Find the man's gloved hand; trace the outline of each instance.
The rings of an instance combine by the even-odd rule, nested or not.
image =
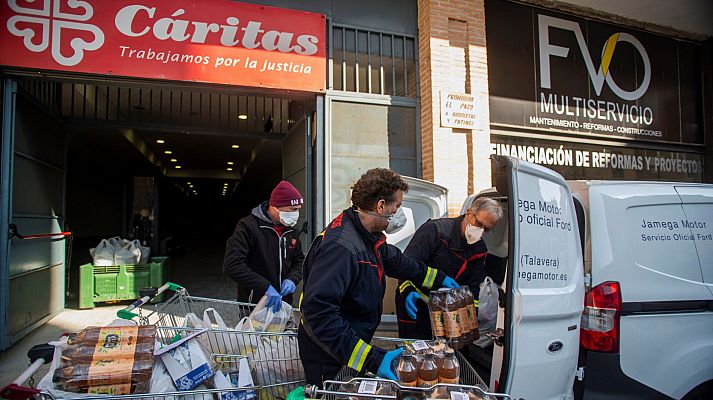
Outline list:
[[[379,377],[396,381],[397,378],[392,368],[392,364],[393,360],[400,356],[404,349],[402,348],[397,348],[397,349],[390,351],[385,354],[383,359],[379,367],[377,372],[377,376]]]
[[[405,308],[407,313],[411,319],[416,319],[417,317],[416,313],[417,311],[416,301],[421,297],[417,292],[412,292],[407,295],[405,302]]]
[[[291,294],[295,292],[296,286],[293,281],[289,279],[282,280],[280,296],[285,296]]]
[[[445,276],[447,277],[443,280],[442,287],[447,288],[453,289],[458,288],[460,287],[458,283],[453,279],[447,276]]]
[[[272,285],[267,288],[266,294],[268,298],[267,306],[272,309],[273,313],[279,311],[281,307],[281,295],[274,289]]]

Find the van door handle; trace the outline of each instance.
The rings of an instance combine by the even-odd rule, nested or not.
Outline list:
[[[485,335],[489,338],[493,340],[494,344],[495,344],[502,347],[504,344],[504,332],[502,328],[497,328],[496,331],[491,332],[487,332]]]

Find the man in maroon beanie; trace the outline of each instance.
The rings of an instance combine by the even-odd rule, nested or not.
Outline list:
[[[264,294],[268,296],[268,306],[277,312],[281,306],[281,299],[291,304],[294,291],[302,276],[302,264],[304,257],[299,239],[299,231],[294,228],[299,217],[299,213],[304,201],[299,191],[287,181],[281,181],[273,190],[269,199],[254,208],[250,214],[239,221],[232,236],[227,241],[223,267],[223,271],[238,284],[238,301],[247,302],[258,302]]]

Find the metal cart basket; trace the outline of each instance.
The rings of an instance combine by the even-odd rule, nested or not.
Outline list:
[[[249,396],[239,394],[253,391],[262,400],[285,399],[290,391],[305,383],[304,372],[299,356],[296,331],[287,331],[283,333],[255,332],[227,329],[210,329],[198,337],[220,370],[227,375],[238,373],[240,359],[247,358],[251,367],[255,387],[225,390],[214,389],[118,396],[93,396],[89,399],[123,400],[128,399],[175,400],[240,400]],[[171,282],[152,292],[118,313],[119,317],[141,324],[154,324],[157,328],[157,341],[166,344],[171,343],[175,338],[194,333],[197,329],[185,327],[185,315],[190,312],[201,316],[206,309],[213,308],[222,316],[227,326],[233,327],[253,310],[254,304],[189,296],[185,289]],[[356,371],[344,367],[335,380],[325,382],[325,390],[307,387],[306,394],[331,400],[352,398],[354,399],[376,397],[351,393],[345,397],[341,391],[344,387],[360,380],[370,379],[393,386],[393,391],[406,389],[392,381],[358,376]],[[457,352],[461,367],[460,385],[438,385],[432,389],[448,387],[442,390],[467,390],[480,396],[462,400],[473,400],[510,397],[487,392],[487,387],[467,361]],[[24,400],[35,394],[45,398],[54,398],[51,393],[22,386],[44,362],[50,362],[52,358],[38,359],[31,356],[32,366],[11,385],[1,391],[2,397],[14,400]],[[394,338],[373,338],[372,345],[390,350],[414,340]],[[155,296],[168,289],[176,292],[169,300],[152,310],[144,310],[144,306]],[[382,394],[375,398],[396,399],[395,395]],[[76,395],[77,399],[87,399],[86,395]],[[428,389],[413,389],[425,394]]]
[[[90,399],[120,400],[129,399],[174,400],[230,400],[251,399],[247,392],[252,392],[262,400],[284,399],[291,390],[304,383],[304,372],[299,358],[295,333],[265,333],[224,330],[210,330],[198,336],[200,342],[213,360],[217,368],[227,376],[238,374],[240,360],[246,358],[249,363],[254,386],[227,390],[209,389],[174,392],[127,395],[96,395],[76,394],[60,398],[69,400]],[[31,366],[10,385],[2,389],[0,397],[13,400],[20,400],[36,397],[44,399],[53,399],[57,397],[51,391],[32,388],[32,376],[43,364],[52,362],[51,349],[49,354],[34,356],[30,351]],[[156,340],[167,345],[178,337],[184,337],[201,330],[190,328],[168,327],[157,326]],[[29,379],[30,387],[23,386]],[[241,391],[247,394],[240,395]]]
[[[186,314],[193,313],[199,316],[203,315],[204,311],[211,308],[217,311],[224,320],[227,326],[234,327],[245,317],[249,316],[257,304],[193,296],[189,295],[186,289],[179,285],[169,282],[157,290],[148,294],[117,313],[118,317],[137,322],[143,325],[151,324],[159,326],[184,326]],[[167,290],[172,290],[176,292],[166,302],[158,304],[147,304],[155,297]],[[293,309],[294,313],[292,324],[288,326],[288,330],[292,328],[296,329],[296,321],[299,321],[300,314],[299,310]]]
[[[460,366],[459,384],[438,384],[428,388],[416,388],[403,386],[394,381],[368,376],[360,376],[355,370],[346,367],[342,368],[334,380],[325,381],[322,389],[309,385],[305,389],[305,397],[312,398],[319,398],[327,400],[365,400],[378,399],[389,400],[399,398],[398,393],[402,391],[402,396],[411,399],[456,399],[449,394],[455,392],[463,393],[463,400],[490,400],[498,398],[511,399],[507,394],[489,392],[487,386],[467,360],[458,351],[456,353]],[[398,338],[373,338],[372,345],[389,350],[412,341]],[[374,382],[375,393],[357,393],[362,382]],[[405,391],[408,395],[404,396]]]

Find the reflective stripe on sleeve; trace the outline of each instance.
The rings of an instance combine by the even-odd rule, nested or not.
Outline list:
[[[426,276],[423,282],[422,287],[431,289],[430,288],[434,285],[435,279],[437,275],[437,270],[433,268],[429,267],[427,267],[427,271]]]
[[[359,339],[351,354],[350,358],[348,362],[347,366],[359,372],[360,372],[363,367],[365,360],[372,347],[364,342],[363,340]]]
[[[410,286],[415,287],[411,281],[406,281],[402,283],[399,288],[400,293],[402,293]]]

